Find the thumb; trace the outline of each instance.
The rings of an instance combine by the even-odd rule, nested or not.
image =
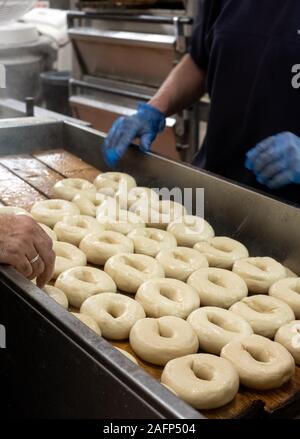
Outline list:
[[[140,148],[143,152],[147,152],[151,150],[151,147],[153,142],[155,138],[156,137],[154,133],[147,133],[142,136],[140,140]]]

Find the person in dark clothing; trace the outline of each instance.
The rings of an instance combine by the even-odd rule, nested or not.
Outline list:
[[[139,137],[141,150],[149,151],[155,138],[165,128],[165,118],[187,107],[197,100],[207,91],[210,95],[211,105],[207,134],[203,147],[194,159],[194,164],[212,172],[300,204],[300,120],[299,116],[300,94],[300,2],[295,0],[205,0],[201,4],[199,15],[196,21],[189,52],[172,72],[148,104],[140,104],[136,114],[127,118],[120,118],[115,122],[104,143],[103,151],[106,161],[112,165],[118,161],[134,138]]]

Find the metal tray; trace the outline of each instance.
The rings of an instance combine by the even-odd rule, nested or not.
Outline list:
[[[148,375],[113,349],[109,343],[98,337],[55,303],[31,283],[25,280],[12,269],[3,267],[0,271],[0,286],[1,294],[0,323],[7,328],[7,348],[1,350],[0,372],[5,384],[1,399],[2,413],[8,417],[75,418],[201,418],[202,415],[174,396]],[[205,215],[215,228],[218,235],[226,234],[242,241],[253,254],[273,256],[295,272],[299,272],[300,250],[299,209],[188,166],[173,162],[153,154],[142,155],[137,148],[131,147],[118,169],[128,172],[136,178],[139,184],[155,187],[205,188]],[[22,154],[40,150],[63,148],[72,152],[99,169],[105,170],[100,151],[103,136],[97,131],[67,123],[35,118],[0,121],[0,154]]]

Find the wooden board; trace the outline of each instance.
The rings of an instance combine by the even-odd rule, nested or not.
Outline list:
[[[0,163],[17,176],[29,184],[40,192],[48,198],[52,198],[52,192],[54,184],[63,178],[63,176],[54,171],[38,160],[28,155],[24,155],[20,156],[10,156],[0,157]]]
[[[99,170],[88,164],[79,158],[68,152],[60,149],[33,154],[35,158],[60,174],[64,177],[69,178],[83,178],[93,182],[96,177],[101,173]]]
[[[0,158],[0,204],[22,207],[29,210],[35,201],[51,197],[51,187],[62,177],[73,177],[86,178],[92,181],[101,172],[68,152],[61,150],[54,150],[36,154],[17,157],[13,156]],[[300,368],[297,366],[295,375],[291,381],[279,389],[265,392],[256,392],[241,387],[235,399],[224,407],[216,410],[206,410],[200,412],[209,418],[224,419],[257,416],[262,416],[265,412],[273,414],[292,403],[298,405],[300,412]],[[144,368],[153,378],[159,380],[163,369],[145,362],[136,357],[131,348],[128,341],[122,342],[112,342],[112,344],[133,354],[140,366]]]

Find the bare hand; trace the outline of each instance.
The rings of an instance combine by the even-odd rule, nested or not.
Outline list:
[[[51,239],[44,231],[31,217],[23,215],[0,215],[0,264],[6,264],[12,266],[29,280],[36,278],[38,286],[42,288],[51,278],[53,273],[55,260],[55,255],[52,249],[53,244]],[[31,264],[30,261],[34,259],[39,254],[38,260]]]

